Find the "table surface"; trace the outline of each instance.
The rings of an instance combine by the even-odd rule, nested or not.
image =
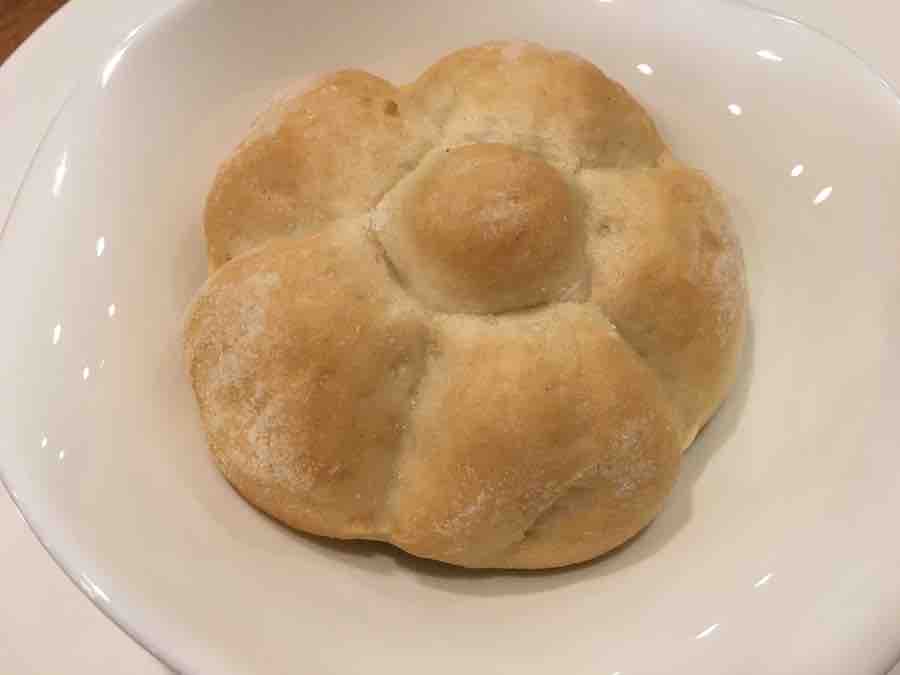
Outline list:
[[[175,4],[172,0],[37,0],[0,0],[0,63],[7,61],[0,70],[0,148],[0,223],[4,222],[14,195],[36,145],[51,118],[80,74],[99,61],[105,49],[157,6]],[[73,675],[110,672],[110,664],[115,664],[115,672],[133,675],[165,675],[170,672],[106,619],[63,574],[36,541],[5,492],[0,492],[0,559],[4,560],[0,592],[5,610],[0,613],[0,672],[35,675],[64,672]],[[896,40],[894,28],[900,20],[900,4],[880,0],[762,0],[768,8],[817,27],[850,46],[890,82],[900,89],[900,43]],[[99,21],[110,41],[96,40],[90,45],[78,44],[78,27],[91,26],[94,33]],[[13,54],[13,50],[58,8],[63,8],[40,29],[46,41],[29,41]],[[49,41],[59,46],[54,49],[41,48]],[[900,664],[889,674],[900,675]]]
[[[0,63],[4,62],[16,48],[54,12],[65,4],[67,0],[0,0]]]

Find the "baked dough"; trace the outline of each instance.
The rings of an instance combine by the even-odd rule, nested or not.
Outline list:
[[[250,502],[291,527],[324,536],[388,541],[413,554],[467,567],[548,568],[585,561],[617,547],[645,527],[658,513],[678,474],[680,456],[726,396],[734,378],[745,329],[746,299],[742,256],[720,198],[706,176],[675,161],[646,113],[630,95],[587,60],[527,43],[496,43],[458,51],[439,61],[412,84],[401,88],[365,72],[350,70],[325,76],[276,101],[218,172],[208,198],[204,222],[211,275],[189,310],[185,339],[187,362],[212,454],[227,479]]]

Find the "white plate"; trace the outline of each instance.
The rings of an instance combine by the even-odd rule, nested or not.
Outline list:
[[[844,49],[794,23],[718,0],[599,2],[460,0],[454,3],[276,2],[264,13],[254,3],[190,2],[135,31],[81,86],[44,141],[0,242],[0,297],[5,329],[0,335],[0,468],[11,493],[55,558],[103,610],[173,666],[187,673],[517,672],[522,673],[881,673],[900,655],[900,548],[895,521],[900,509],[900,433],[893,423],[900,397],[900,228],[900,107],[894,93]],[[650,108],[679,155],[712,173],[729,193],[745,249],[752,296],[753,330],[738,390],[687,457],[682,477],[664,515],[632,545],[592,565],[547,575],[474,574],[417,562],[382,547],[329,544],[289,533],[250,508],[228,488],[210,463],[180,360],[178,329],[183,308],[205,274],[198,215],[215,166],[269,96],[292,78],[343,65],[365,66],[400,80],[411,78],[440,54],[466,44],[509,35],[582,52],[632,89]]]

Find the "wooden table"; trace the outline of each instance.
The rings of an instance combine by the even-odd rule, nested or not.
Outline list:
[[[15,49],[22,42],[55,11],[68,0],[0,0],[0,63],[4,62]]]

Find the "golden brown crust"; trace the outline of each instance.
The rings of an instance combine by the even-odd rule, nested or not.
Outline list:
[[[207,200],[204,221],[211,270],[272,237],[316,230],[340,218],[358,215],[371,209],[405,172],[416,163],[430,144],[410,121],[399,90],[391,84],[366,72],[347,70],[322,78],[308,91],[286,102],[279,102],[258,119],[251,136],[219,170]]]
[[[187,327],[188,363],[212,451],[224,473],[251,502],[295,527],[330,536],[359,536],[379,531],[382,499],[392,480],[392,458],[397,454],[410,408],[410,397],[423,373],[427,330],[420,312],[401,297],[395,299],[385,267],[357,230],[333,230],[301,239],[275,239],[232,262],[211,278],[196,301]]]
[[[677,166],[669,169],[584,172],[578,180],[589,195],[589,256],[593,262],[592,298],[618,327],[622,334],[658,371],[674,399],[687,427],[692,430],[689,442],[712,415],[731,387],[745,331],[746,316],[743,262],[739,245],[728,223],[727,212],[718,194],[702,173]]]
[[[584,254],[584,230],[575,196],[559,172],[534,154],[501,144],[474,144],[439,152],[425,163],[379,208],[376,235],[412,292],[432,308],[448,312],[498,313],[571,297],[585,290],[589,267]]]
[[[652,121],[622,86],[606,77],[594,64],[574,54],[550,51],[531,43],[496,42],[455,52],[440,60],[426,71],[410,90],[410,102],[423,111],[434,126],[441,128],[446,144],[455,145],[477,142],[501,142],[537,152],[556,165],[570,169],[604,167],[654,166],[666,149]]]
[[[414,442],[398,463],[398,481],[391,500],[392,541],[413,553],[466,566],[542,567],[576,563],[612,549],[640,530],[654,516],[676,477],[680,452],[679,430],[654,375],[600,313],[577,304],[562,304],[539,312],[501,317],[493,321],[453,315],[440,321],[439,356],[421,387],[411,429]],[[571,510],[575,494],[587,489],[593,494],[588,510]],[[555,512],[564,509],[572,511],[560,527]]]
[[[745,328],[746,302],[741,252],[720,199],[706,177],[673,161],[648,116],[624,89],[582,58],[524,43],[493,43],[448,55],[410,86],[400,88],[360,71],[341,71],[273,104],[222,168],[209,195],[205,220],[211,275],[189,313],[185,351],[212,452],[225,475],[249,501],[293,527],[328,536],[387,540],[417,555],[471,567],[540,568],[571,564],[602,554],[632,537],[658,513],[676,477],[681,453],[721,402],[732,383]]]

